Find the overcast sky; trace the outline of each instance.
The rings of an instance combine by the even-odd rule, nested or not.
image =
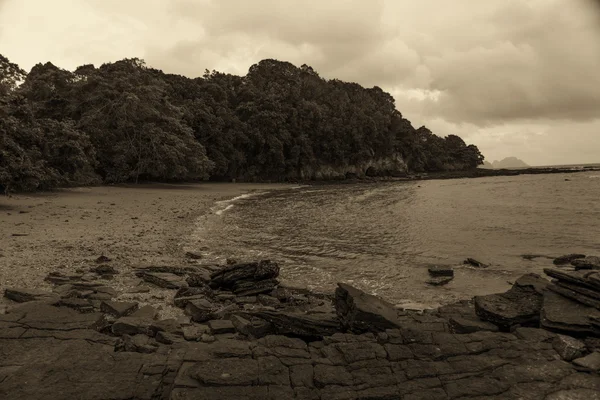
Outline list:
[[[100,64],[128,57],[141,57],[152,67],[196,78],[208,69],[244,75],[252,64],[268,57],[311,66],[326,78],[339,78],[369,86],[378,85],[396,97],[397,108],[417,127],[425,125],[438,135],[457,134],[479,147],[489,161],[515,155],[532,165],[590,162],[600,162],[600,6],[593,0],[196,0],[0,0],[0,52],[27,70],[36,63],[49,61],[69,70],[86,63]]]

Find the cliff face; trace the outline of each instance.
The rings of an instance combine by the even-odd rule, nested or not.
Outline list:
[[[302,169],[299,174],[289,177],[299,179],[330,180],[336,180],[348,178],[363,178],[367,176],[391,176],[398,177],[408,175],[408,167],[401,155],[398,154],[392,157],[376,159],[354,165],[339,166],[327,165],[322,165],[316,168],[307,167]]]

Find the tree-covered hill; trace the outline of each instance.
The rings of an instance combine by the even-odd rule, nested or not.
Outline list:
[[[267,59],[253,65],[243,77],[212,71],[194,79],[165,73],[148,67],[140,59],[126,59],[100,66],[84,65],[71,72],[48,63],[35,65],[28,74],[0,54],[0,185],[13,190],[33,190],[64,186],[100,183],[135,182],[139,180],[178,181],[211,179],[278,180],[342,179],[349,176],[401,176],[409,172],[460,170],[476,168],[484,159],[475,145],[467,146],[459,136],[438,137],[424,127],[415,130],[396,108],[393,97],[377,87],[366,89],[355,83],[323,79],[309,66],[296,67],[290,63]]]

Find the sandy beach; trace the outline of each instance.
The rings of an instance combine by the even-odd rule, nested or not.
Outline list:
[[[176,185],[161,184],[126,186],[107,186],[58,190],[50,193],[22,194],[0,198],[0,290],[10,287],[47,288],[52,287],[42,279],[49,273],[55,270],[67,275],[84,272],[95,265],[95,259],[103,254],[112,259],[111,263],[120,273],[111,284],[123,290],[122,298],[132,298],[144,302],[161,301],[163,295],[159,289],[151,288],[147,293],[132,293],[141,282],[131,271],[131,267],[151,265],[165,265],[174,266],[196,261],[185,259],[185,244],[196,223],[197,218],[208,212],[215,202],[259,190],[284,189],[291,186],[280,184],[256,184],[202,183],[198,184]]]

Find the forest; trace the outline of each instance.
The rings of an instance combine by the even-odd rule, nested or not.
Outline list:
[[[297,66],[269,58],[251,66],[246,77],[206,70],[203,76],[193,79],[151,68],[141,59],[125,59],[98,67],[88,64],[69,71],[49,63],[35,65],[28,73],[0,54],[0,186],[8,191],[31,191],[73,186],[149,181],[172,182],[207,180],[270,181],[297,181],[360,178],[367,176],[405,176],[410,173],[467,170],[482,164],[484,158],[476,146],[467,144],[458,136],[439,137],[423,126],[417,129],[396,109],[394,98],[378,87],[365,88],[355,83],[323,78],[308,65]]]

